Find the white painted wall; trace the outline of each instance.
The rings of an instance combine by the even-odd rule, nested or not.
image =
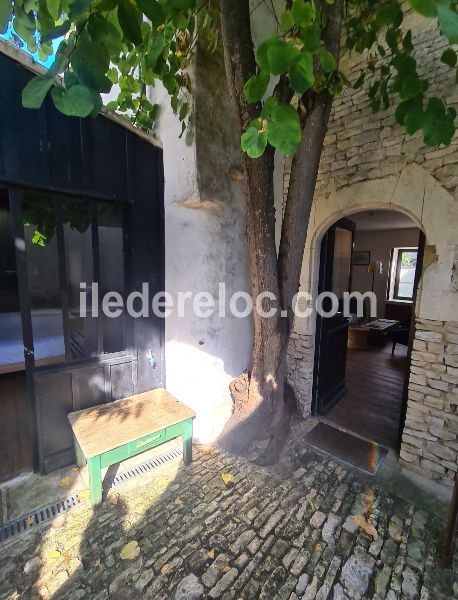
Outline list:
[[[151,98],[163,107],[155,133],[162,143],[164,151],[165,197],[165,289],[175,297],[179,291],[209,291],[216,296],[219,282],[225,282],[227,298],[235,291],[250,291],[245,232],[245,205],[243,184],[234,173],[240,173],[241,165],[238,135],[231,120],[224,74],[212,58],[201,57],[196,60],[193,74],[196,130],[191,140],[179,139],[181,126],[170,108],[168,95],[159,85],[150,91]],[[166,385],[170,391],[196,411],[194,435],[196,441],[204,443],[216,439],[233,410],[228,384],[249,366],[252,344],[252,318],[239,319],[231,316],[203,319],[196,316],[189,304],[183,319],[175,314],[165,320],[165,335]],[[271,7],[255,1],[252,6],[256,27],[253,33],[255,40],[276,28]],[[276,202],[281,215],[283,184],[283,161],[280,157],[276,162],[275,178]]]
[[[201,198],[197,174],[195,138],[189,143],[179,138],[180,126],[169,106],[167,93],[155,91],[154,99],[163,107],[156,134],[163,143],[165,182],[165,289],[174,296],[181,291],[218,293],[218,282],[225,282],[228,296],[237,290],[249,290],[245,238],[244,201],[242,183],[229,180],[229,173],[220,172],[219,177],[226,177],[225,183],[232,192],[229,197]],[[229,390],[230,381],[248,367],[252,341],[251,319],[221,318],[217,316],[207,319],[196,317],[189,303],[182,319],[175,314],[165,320],[165,335],[166,385],[171,392],[197,412],[194,432],[195,440],[204,443],[216,438],[232,412],[232,403]]]

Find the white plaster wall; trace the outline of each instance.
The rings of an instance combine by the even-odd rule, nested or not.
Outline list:
[[[163,90],[155,89],[154,100],[163,106],[156,133],[163,145],[165,184],[164,198],[165,208],[165,288],[174,298],[182,291],[218,293],[219,282],[225,282],[227,298],[235,291],[249,289],[246,255],[243,188],[241,182],[231,181],[229,185],[232,192],[229,199],[222,197],[203,200],[200,196],[197,171],[195,137],[191,140],[179,139],[181,127],[169,106],[168,94]],[[197,317],[192,310],[192,304],[187,304],[184,318],[179,318],[176,313],[165,320],[165,352],[167,389],[197,412],[194,431],[195,441],[206,443],[217,437],[233,410],[228,384],[247,367],[250,358],[252,339],[251,319],[221,318],[217,316],[207,319]]]

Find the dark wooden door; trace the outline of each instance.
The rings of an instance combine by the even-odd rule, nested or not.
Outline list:
[[[338,313],[328,317],[317,315],[316,328],[313,398],[313,405],[314,413],[321,415],[326,414],[330,409],[345,393],[345,383],[348,331],[349,321],[343,314],[343,293],[351,291],[351,260],[355,225],[351,221],[343,219],[330,228],[326,233],[322,241],[320,255],[319,294],[326,292],[332,292],[338,298]],[[332,300],[327,298],[323,302],[323,308],[327,313],[331,310]]]
[[[21,91],[32,76],[25,68],[0,53],[2,84],[0,89],[0,186],[7,191],[12,215],[19,286],[20,314],[22,325],[23,360],[27,375],[28,402],[35,469],[47,472],[72,463],[74,459],[73,440],[67,417],[69,412],[107,402],[165,385],[164,352],[164,320],[151,315],[133,319],[124,311],[121,319],[104,318],[101,309],[102,294],[115,291],[125,299],[131,291],[141,291],[143,282],[148,285],[150,298],[164,289],[164,234],[162,149],[106,116],[82,120],[63,116],[47,99],[40,110],[25,110],[21,104]],[[82,317],[79,310],[81,283],[86,285],[87,316]],[[93,298],[100,314],[95,316],[92,304]],[[94,283],[100,288],[97,299]]]

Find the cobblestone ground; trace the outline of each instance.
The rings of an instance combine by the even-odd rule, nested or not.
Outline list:
[[[139,479],[129,487],[121,487],[94,514],[86,502],[47,526],[0,546],[0,598],[144,599],[253,598],[342,600],[373,599],[449,599],[458,596],[458,585],[451,571],[439,570],[436,550],[442,524],[436,516],[392,495],[388,495],[364,479],[320,455],[302,449],[291,459],[292,448],[286,449],[289,459],[269,469],[207,449],[195,449],[194,463],[186,469],[180,462],[170,463],[146,482]]]

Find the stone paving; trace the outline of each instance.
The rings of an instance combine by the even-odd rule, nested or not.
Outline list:
[[[195,448],[193,465],[186,468],[178,460],[162,467],[151,477],[112,491],[102,506],[93,513],[87,500],[80,506],[54,520],[51,525],[41,527],[0,546],[0,599],[29,598],[78,599],[82,598],[145,599],[251,598],[285,600],[307,599],[332,600],[384,599],[431,600],[458,597],[458,578],[456,572],[439,570],[437,552],[442,522],[438,516],[384,491],[369,480],[320,455],[291,443],[285,450],[286,458],[274,467],[263,468],[242,459],[225,455],[212,448]]]

